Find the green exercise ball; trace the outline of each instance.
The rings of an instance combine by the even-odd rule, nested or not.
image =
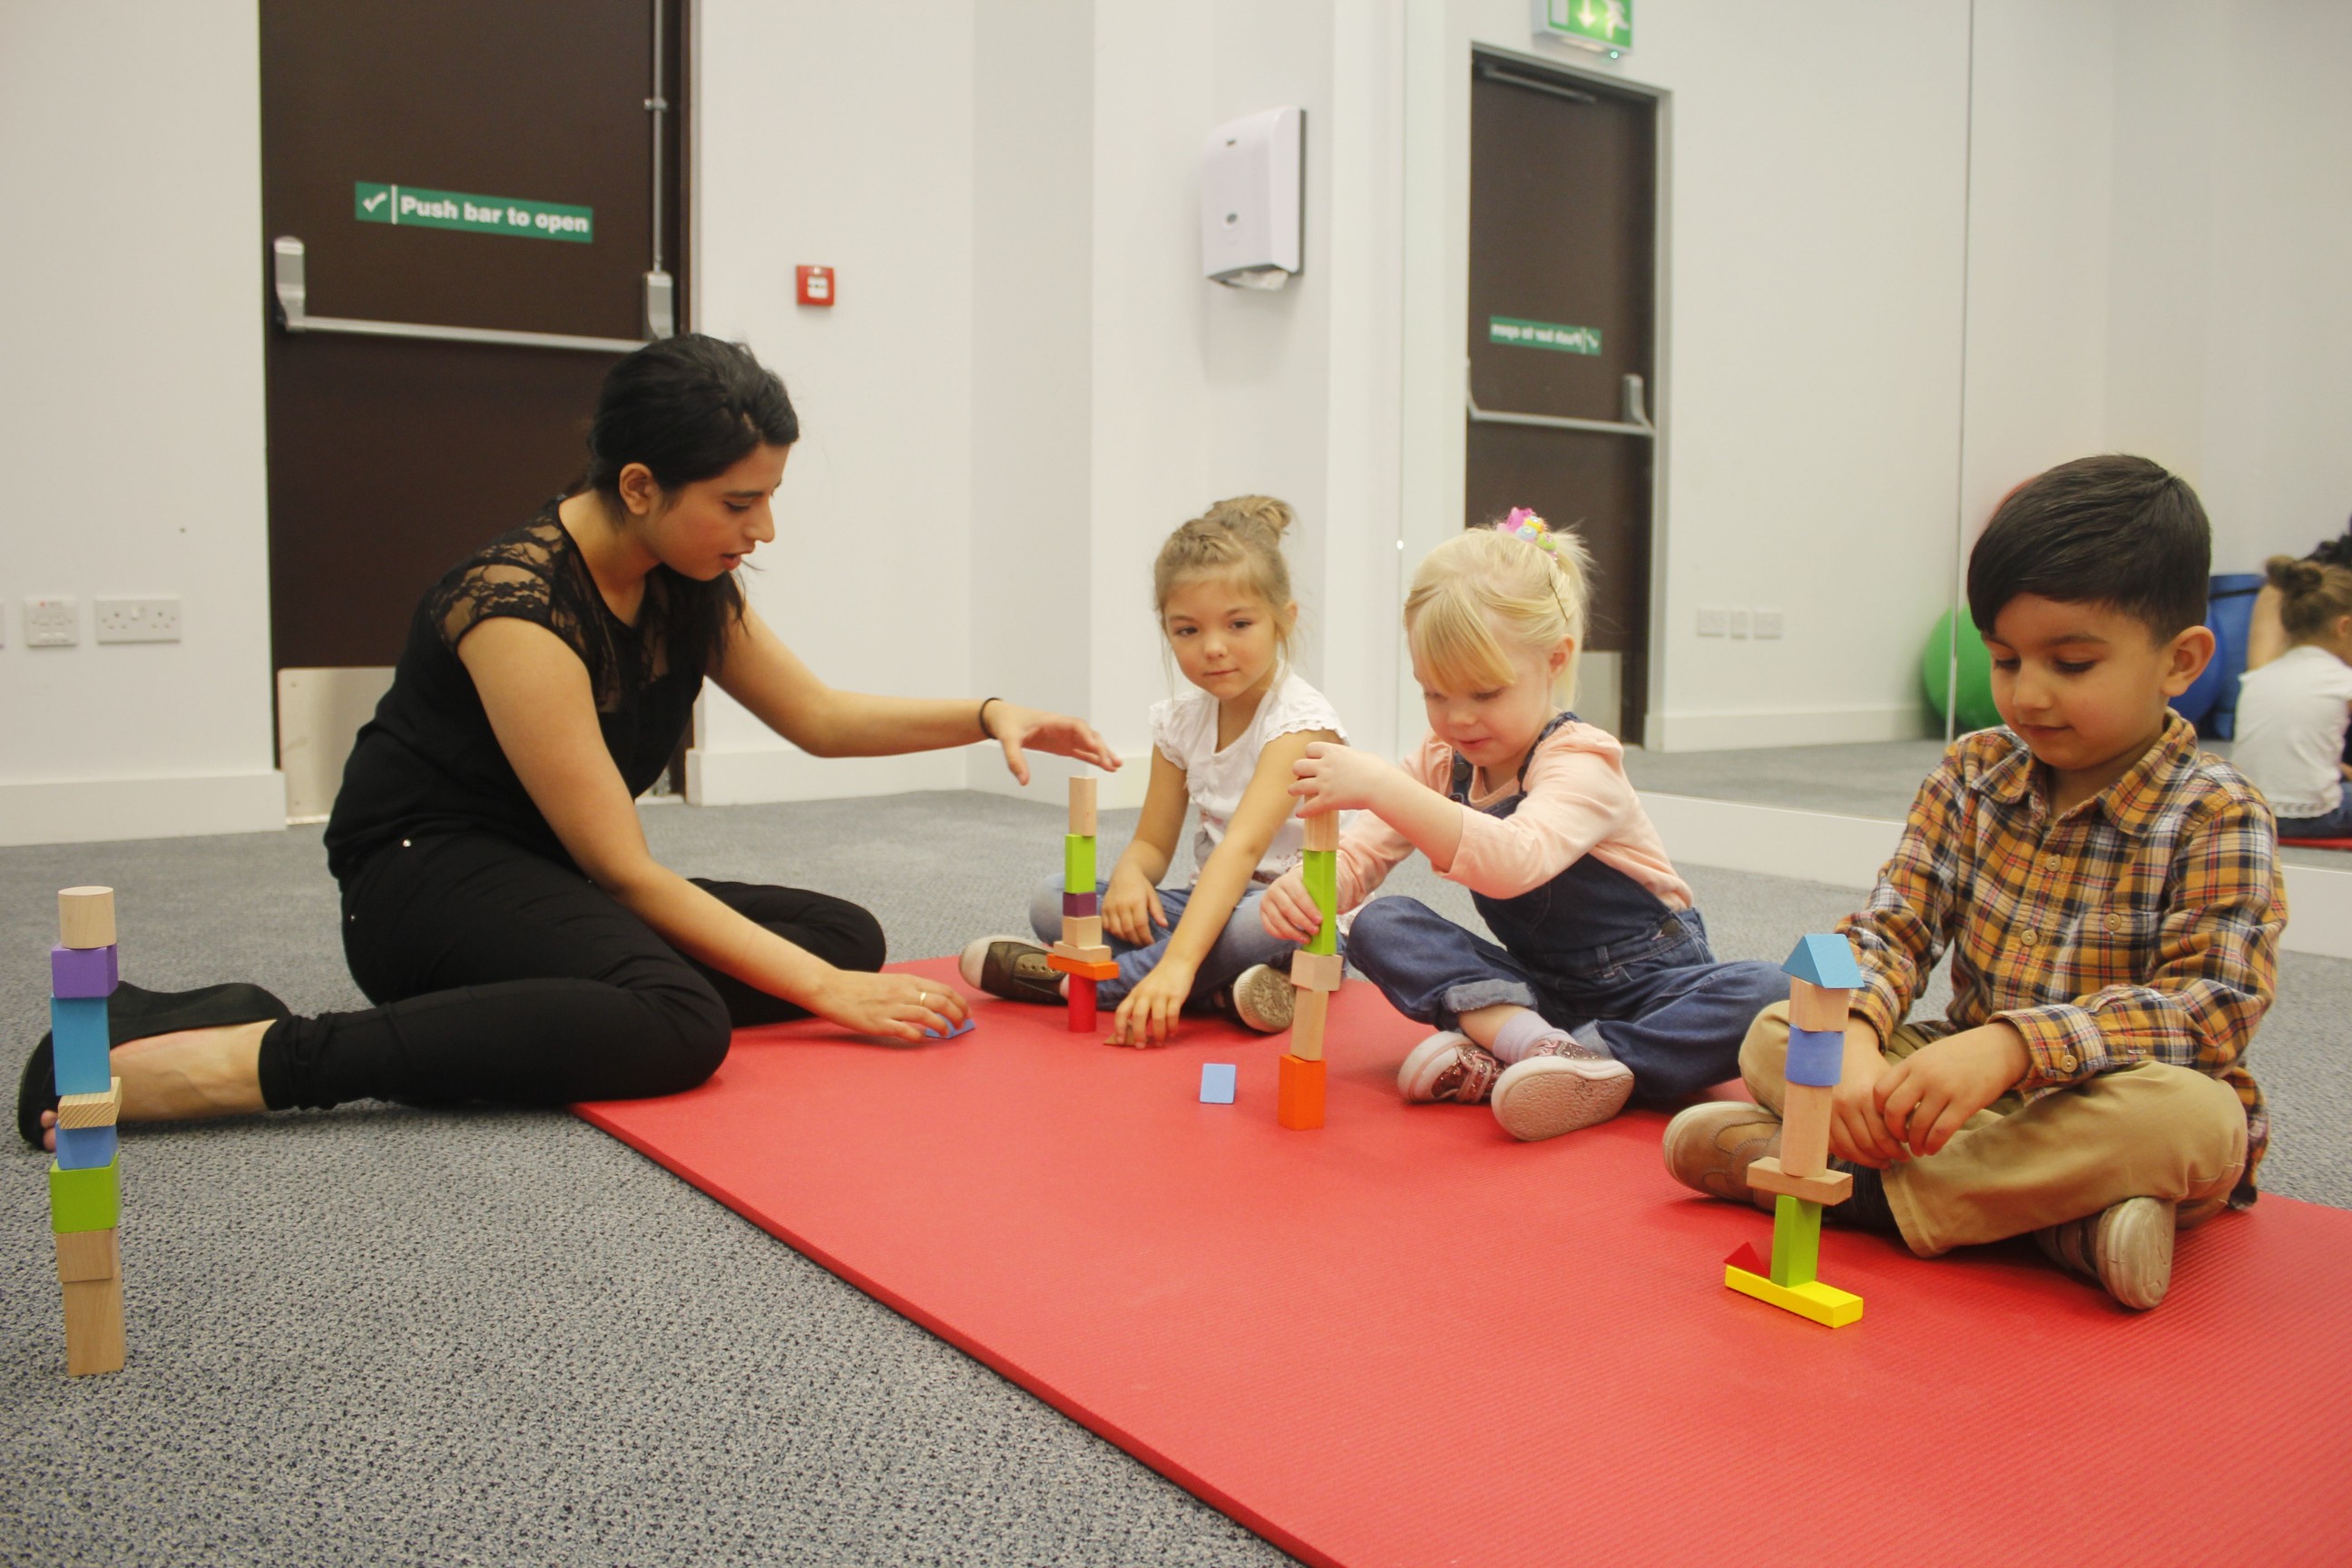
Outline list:
[[[1956,728],[1959,733],[1999,726],[2002,721],[1993,701],[1990,686],[1990,656],[1972,622],[1962,619],[1958,627],[1958,716]],[[1948,678],[1951,672],[1951,640],[1957,611],[1948,611],[1937,623],[1921,654],[1921,675],[1928,699],[1939,717],[1949,717]]]

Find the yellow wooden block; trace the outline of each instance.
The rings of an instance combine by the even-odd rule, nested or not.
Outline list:
[[[1291,1054],[1307,1061],[1319,1061],[1322,1058],[1329,994],[1322,991],[1302,989],[1297,993],[1292,1034]]]
[[[1831,1328],[1843,1327],[1859,1320],[1863,1316],[1864,1299],[1818,1281],[1788,1288],[1733,1265],[1725,1265],[1725,1282],[1727,1287]]]
[[[78,1376],[121,1371],[125,1362],[125,1339],[121,1279],[119,1275],[103,1279],[70,1282],[63,1284],[68,1374]]]
[[[1820,1204],[1832,1205],[1843,1202],[1851,1194],[1852,1174],[1843,1172],[1825,1171],[1820,1174],[1801,1176],[1787,1173],[1779,1156],[1767,1156],[1752,1162],[1746,1171],[1746,1180],[1751,1188],[1766,1193],[1790,1195]]]
[[[109,1230],[55,1234],[58,1282],[65,1284],[86,1280],[115,1278],[121,1276],[119,1230]]]
[[[91,886],[65,889],[58,893],[60,936],[59,945],[72,949],[95,949],[117,943],[113,889]]]
[[[1339,815],[1336,812],[1327,812],[1305,818],[1305,850],[1335,850],[1339,847]]]
[[[1293,954],[1289,973],[1293,984],[1301,989],[1325,993],[1335,992],[1343,984],[1344,962],[1338,954],[1317,954],[1301,951]]]
[[[1062,921],[1062,946],[1075,950],[1108,950],[1103,944],[1100,915],[1084,917],[1065,915]]]
[[[1074,777],[1069,780],[1068,835],[1092,837],[1097,836],[1097,781],[1092,777]]]
[[[1851,994],[1850,990],[1823,988],[1792,976],[1790,982],[1790,1019],[1795,1026],[1812,1030],[1843,1032],[1848,1025]]]
[[[121,1121],[121,1081],[118,1076],[110,1079],[110,1089],[107,1094],[87,1093],[61,1097],[58,1105],[58,1125],[62,1128],[78,1129],[114,1125]]]

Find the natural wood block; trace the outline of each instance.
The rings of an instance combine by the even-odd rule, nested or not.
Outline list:
[[[1291,1053],[1280,1058],[1277,1089],[1277,1121],[1284,1128],[1293,1130],[1312,1130],[1323,1127],[1327,1066],[1320,1059],[1306,1059]]]
[[[1086,950],[1104,948],[1101,921],[1098,915],[1078,917],[1065,914],[1062,923],[1062,944],[1074,949]]]
[[[1843,989],[1833,990],[1817,986],[1801,979],[1790,977],[1790,1021],[1798,1027],[1809,1029],[1843,1031],[1848,1023],[1852,993]]]
[[[1745,1177],[1751,1189],[1779,1195],[1784,1194],[1823,1205],[1836,1205],[1851,1194],[1852,1176],[1846,1172],[1828,1171],[1811,1176],[1794,1176],[1786,1173],[1779,1157],[1768,1156],[1749,1163]]]
[[[1794,1084],[1786,1086],[1781,1116],[1783,1129],[1779,1157],[1780,1168],[1790,1176],[1815,1177],[1826,1170],[1832,1089]]]
[[[60,945],[73,949],[90,949],[107,947],[117,943],[113,889],[103,887],[79,887],[63,889],[58,893]]]
[[[117,1075],[111,1078],[109,1092],[75,1094],[60,1097],[58,1107],[58,1123],[59,1127],[74,1129],[114,1125],[121,1121],[121,1081]]]
[[[1301,951],[1293,954],[1289,973],[1294,985],[1305,990],[1328,993],[1339,990],[1344,976],[1344,960],[1336,954],[1318,954]]]
[[[1050,951],[1051,953],[1079,963],[1098,964],[1113,962],[1114,956],[1108,946],[1098,943],[1088,945],[1075,944],[1066,942],[1057,942]]]
[[[1339,836],[1339,813],[1333,811],[1305,817],[1305,849],[1321,851],[1337,850]]]
[[[74,1377],[121,1371],[126,1357],[121,1280],[119,1274],[109,1278],[63,1283],[68,1373]]]
[[[1069,779],[1068,824],[1067,832],[1072,835],[1091,837],[1097,835],[1097,780],[1090,776]]]
[[[1294,1019],[1291,1036],[1291,1054],[1307,1060],[1319,1062],[1323,1054],[1329,993],[1312,990],[1300,990],[1296,994]]]
[[[55,1234],[54,1237],[59,1283],[63,1284],[120,1277],[119,1229],[108,1230]]]

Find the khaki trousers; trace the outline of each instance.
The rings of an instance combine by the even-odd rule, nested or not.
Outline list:
[[[2166,1064],[2145,1063],[2096,1077],[2028,1102],[2012,1091],[1970,1119],[1939,1153],[1892,1165],[1884,1173],[1885,1191],[1904,1239],[1916,1255],[1929,1258],[1959,1246],[1996,1241],[2094,1214],[2130,1197],[2146,1195],[2178,1203],[2182,1224],[2193,1224],[2220,1211],[2239,1178],[2245,1157],[2246,1126],[2242,1104],[2230,1086],[2200,1072]],[[1779,1116],[1783,1107],[1789,1026],[1787,1004],[1769,1006],[1751,1025],[1739,1055],[1743,1079],[1757,1102]],[[1939,1035],[1907,1025],[1897,1028],[1883,1050],[1889,1062],[1901,1060]]]

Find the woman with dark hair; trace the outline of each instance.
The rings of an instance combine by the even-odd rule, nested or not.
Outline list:
[[[908,975],[882,974],[884,935],[867,910],[818,892],[680,878],[652,858],[633,804],[673,756],[706,677],[801,749],[824,756],[894,754],[994,741],[1025,784],[1024,746],[1115,769],[1118,760],[1085,722],[1000,701],[929,700],[838,692],[819,681],[746,604],[733,570],[774,532],[770,506],[799,429],[782,384],[743,347],[686,334],[647,345],[608,374],[589,438],[592,464],[583,485],[450,570],[421,602],[389,691],[355,744],[325,837],[341,891],[346,959],[372,1009],[302,1019],[251,984],[166,994],[122,984],[108,1009],[124,1121],[177,1120],[378,1098],[425,1103],[489,1100],[535,1105],[675,1093],[705,1080],[724,1058],[732,1027],[819,1016],[856,1033],[911,1042],[950,1033],[966,1019],[959,995]],[[43,1039],[20,1083],[19,1132],[44,1145],[55,1121],[50,1041]]]

